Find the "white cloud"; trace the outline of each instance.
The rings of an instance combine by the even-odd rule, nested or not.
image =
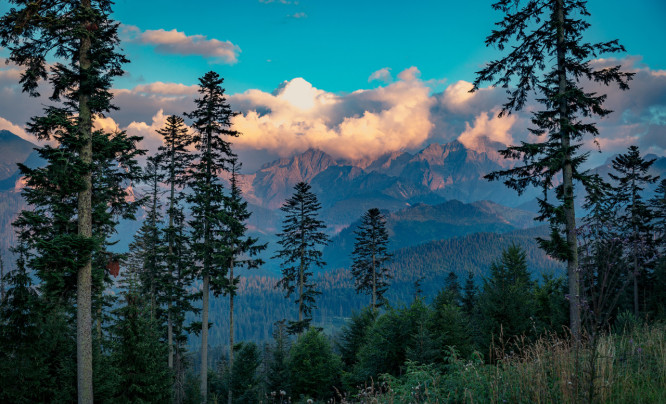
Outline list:
[[[138,85],[130,91],[137,93],[155,94],[166,95],[179,96],[192,95],[197,93],[198,89],[198,85],[187,85],[179,83],[166,83],[159,81],[147,84]]]
[[[421,74],[421,73],[417,67],[413,66],[409,68],[405,70],[404,70],[398,74],[398,79],[405,81],[414,81],[418,80]]]
[[[138,28],[134,26],[123,26],[123,34],[131,38],[132,41],[143,44],[154,46],[157,53],[183,55],[197,55],[210,58],[215,62],[233,64],[238,61],[238,56],[241,50],[238,46],[229,41],[222,41],[202,35],[188,35],[175,29],[169,30],[160,29],[156,30],[147,30],[143,32]]]
[[[434,101],[429,95],[429,88],[416,77],[415,70],[411,69],[400,74],[405,79],[375,90],[361,90],[345,95],[338,95],[315,88],[301,77],[284,83],[272,94],[254,90],[232,96],[230,100],[232,105],[241,106],[242,114],[234,118],[233,125],[243,134],[233,142],[243,148],[270,150],[284,156],[312,147],[321,149],[335,156],[355,159],[374,156],[400,149],[418,147],[426,141],[432,126],[430,119],[430,107]]]
[[[457,139],[469,149],[480,151],[484,151],[488,142],[493,142],[500,143],[506,146],[514,144],[514,140],[510,130],[517,120],[517,116],[512,114],[501,118],[497,116],[499,110],[495,110],[488,112],[484,112],[478,115],[475,120],[473,126],[467,123],[465,131]]]
[[[368,81],[369,82],[371,82],[377,80],[382,81],[386,83],[390,83],[392,80],[392,76],[390,72],[391,68],[385,67],[383,68],[378,70],[374,72],[369,76]]]

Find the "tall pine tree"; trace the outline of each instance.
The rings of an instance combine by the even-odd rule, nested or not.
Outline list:
[[[355,279],[355,285],[358,292],[364,291],[371,295],[371,305],[374,311],[382,304],[383,296],[387,289],[391,275],[385,264],[392,258],[387,248],[389,238],[385,219],[378,208],[371,208],[363,215],[359,228],[355,231],[356,237],[355,247],[353,253],[352,274]]]
[[[202,294],[201,365],[201,392],[203,402],[207,402],[209,300],[211,289],[216,295],[221,292],[222,282],[228,271],[227,248],[223,235],[228,231],[227,216],[224,210],[225,196],[219,175],[229,169],[230,160],[233,156],[230,142],[223,137],[236,137],[240,134],[231,128],[231,118],[236,115],[231,109],[224,95],[223,80],[217,73],[211,71],[199,79],[199,98],[195,100],[196,109],[186,116],[193,120],[192,126],[196,132],[194,142],[197,152],[193,163],[188,170],[188,184],[191,191],[186,200],[191,204],[191,223],[192,248],[197,266],[197,274],[203,280]]]
[[[618,204],[624,208],[624,213],[617,217],[624,230],[624,234],[630,245],[631,263],[633,283],[633,297],[634,315],[638,317],[640,312],[639,297],[639,285],[646,274],[646,266],[653,263],[656,253],[653,237],[654,229],[653,219],[654,215],[648,203],[644,201],[641,194],[647,185],[655,183],[660,177],[651,176],[648,172],[656,159],[646,160],[640,155],[638,147],[634,145],[629,147],[627,153],[621,154],[612,160],[612,167],[614,171],[608,174],[615,181],[614,194]]]
[[[93,118],[112,109],[110,88],[112,79],[123,74],[121,66],[127,60],[115,50],[118,43],[117,24],[110,19],[112,1],[108,0],[56,0],[35,2],[24,0],[14,0],[16,7],[11,8],[0,20],[0,45],[8,49],[10,53],[9,60],[25,68],[21,77],[22,89],[33,96],[38,96],[38,81],[48,79],[54,89],[50,99],[63,102],[46,108],[44,116],[34,119],[29,126],[29,131],[44,139],[49,139],[54,132],[63,132],[65,143],[71,145],[68,156],[75,169],[69,170],[78,182],[78,194],[74,201],[77,207],[77,243],[79,251],[77,262],[77,349],[78,397],[80,403],[93,403],[91,312],[92,280],[92,251],[96,243],[93,239],[93,197],[92,164],[95,152],[94,147]],[[47,63],[47,57],[55,55],[56,63]]]
[[[625,51],[617,40],[598,43],[583,42],[583,35],[590,25],[586,20],[589,15],[585,2],[577,0],[500,0],[493,3],[493,8],[505,15],[485,41],[487,46],[495,46],[501,51],[509,47],[508,55],[487,64],[477,75],[472,92],[478,90],[481,83],[488,82],[507,89],[509,99],[503,106],[499,116],[521,109],[532,92],[537,93],[537,100],[544,108],[534,112],[531,120],[534,127],[528,130],[540,141],[510,147],[500,152],[505,158],[522,159],[524,164],[507,170],[491,173],[486,177],[491,180],[505,179],[504,183],[520,193],[531,186],[543,189],[544,196],[538,199],[541,214],[538,219],[549,221],[551,228],[550,240],[540,239],[539,243],[550,255],[567,263],[570,306],[570,329],[577,342],[581,335],[579,269],[574,200],[574,182],[580,182],[585,188],[590,186],[588,173],[580,167],[587,157],[580,149],[585,136],[598,134],[598,130],[590,118],[607,116],[611,111],[604,108],[605,95],[584,91],[584,81],[598,82],[607,85],[616,82],[621,89],[628,89],[627,82],[634,74],[621,72],[620,66],[596,69],[590,61],[600,55]],[[548,194],[554,189],[555,200],[549,199]]]
[[[165,126],[157,131],[163,138],[163,145],[159,147],[158,152],[159,159],[161,163],[160,168],[164,173],[164,182],[169,188],[167,212],[168,223],[164,230],[168,250],[166,256],[167,273],[162,286],[166,296],[168,362],[169,368],[174,368],[174,319],[184,314],[175,309],[180,306],[174,302],[187,296],[185,289],[178,287],[178,280],[175,276],[179,260],[183,261],[184,257],[175,252],[178,247],[177,238],[179,229],[177,225],[177,217],[179,213],[180,203],[183,198],[182,189],[185,185],[187,168],[191,162],[191,154],[187,147],[194,141],[182,117],[172,115],[167,118]],[[182,324],[177,328],[182,328]]]
[[[289,321],[289,332],[293,334],[300,334],[310,326],[312,309],[316,308],[315,297],[320,293],[310,279],[313,275],[312,266],[322,267],[326,264],[322,259],[321,247],[328,244],[329,238],[323,231],[326,227],[323,221],[318,219],[318,212],[321,206],[311,189],[310,185],[304,182],[300,182],[294,186],[295,193],[283,205],[280,209],[285,215],[282,226],[282,232],[277,234],[281,248],[274,257],[281,260],[282,277],[276,286],[285,289],[287,298],[296,292],[298,308],[298,321]]]
[[[255,268],[263,264],[263,260],[253,257],[266,248],[267,244],[258,244],[258,239],[246,236],[247,228],[247,221],[251,215],[247,208],[247,202],[243,200],[241,190],[238,183],[238,172],[241,166],[235,157],[230,160],[231,175],[230,180],[230,194],[225,200],[224,211],[226,215],[227,229],[223,236],[225,245],[227,246],[228,276],[222,283],[222,289],[229,297],[229,368],[232,369],[229,375],[229,385],[234,386],[239,383],[232,379],[236,373],[232,370],[236,369],[234,362],[234,301],[240,277],[234,274],[235,267]],[[228,403],[232,404],[234,388],[229,388],[228,393]]]

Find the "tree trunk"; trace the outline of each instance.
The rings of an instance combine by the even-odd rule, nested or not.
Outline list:
[[[300,260],[299,271],[299,315],[298,319],[299,323],[299,330],[298,335],[300,336],[302,331],[300,327],[301,327],[303,319],[303,299],[304,277],[304,259],[305,253],[304,249],[305,243],[305,237],[303,225],[304,221],[304,216],[303,207],[301,203],[301,229],[300,227],[301,235]]]
[[[89,240],[92,236],[92,174],[89,168],[92,162],[92,117],[89,103],[90,97],[87,91],[88,85],[88,76],[91,65],[89,58],[91,40],[87,35],[83,35],[80,42],[79,55],[79,66],[81,77],[79,85],[79,106],[78,129],[82,140],[79,154],[83,164],[87,166],[83,179],[83,190],[78,193],[78,235]],[[92,265],[90,256],[79,270],[77,276],[77,373],[78,403],[83,404],[93,404],[93,399],[92,337],[91,292],[92,281],[91,277]],[[91,7],[90,0],[81,0],[81,7],[89,11]],[[82,26],[83,32],[87,32]]]
[[[558,76],[559,113],[560,129],[562,138],[561,142],[564,160],[563,173],[564,204],[566,235],[568,250],[567,270],[569,289],[570,327],[575,342],[580,342],[581,325],[580,310],[580,287],[575,215],[573,188],[573,171],[571,155],[567,102],[564,96],[567,90],[566,71],[566,56],[564,26],[564,11],[563,0],[557,0],[556,6],[557,26],[557,54]]]
[[[229,375],[228,404],[232,404],[233,398],[232,388],[233,384],[233,374],[234,352],[233,348],[234,346],[234,324],[233,319],[234,301],[234,297],[235,291],[232,290],[229,295],[230,301],[229,324]],[[234,264],[232,258],[229,268],[229,284],[233,289],[233,274]],[[232,250],[233,252],[233,245]]]
[[[168,252],[169,256],[168,265],[168,278],[169,284],[167,290],[167,333],[168,355],[168,368],[173,369],[174,354],[173,343],[173,323],[171,309],[172,311],[172,301],[173,297],[172,293],[173,271],[173,252],[174,236],[173,232],[174,212],[175,178],[174,167],[175,161],[173,140],[171,145],[170,178],[170,195],[169,218],[169,229]]]
[[[203,278],[203,290],[202,325],[202,334],[201,357],[201,383],[200,387],[203,404],[207,403],[207,374],[208,368],[207,364],[208,326],[209,302],[209,276],[207,273]]]
[[[201,387],[202,403],[207,404],[207,350],[208,326],[209,286],[212,253],[209,249],[211,245],[211,226],[209,217],[211,201],[210,196],[210,187],[212,180],[211,156],[212,148],[212,133],[209,128],[206,134],[206,151],[204,157],[206,160],[206,191],[204,203],[204,238],[205,248],[203,260],[204,264],[203,277],[203,298],[202,321],[202,338],[201,357],[202,361],[201,378]],[[211,119],[209,116],[209,123]]]

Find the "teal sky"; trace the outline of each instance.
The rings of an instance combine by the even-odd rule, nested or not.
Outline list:
[[[484,39],[500,16],[491,9],[489,0],[446,1],[438,0],[420,0],[408,1],[342,0],[332,1],[310,0],[287,1],[277,0],[154,1],[117,0],[114,17],[123,24],[135,26],[141,30],[174,29],[188,35],[204,35],[211,39],[229,41],[240,48],[237,64],[216,63],[199,55],[184,56],[159,54],[150,46],[128,43],[123,45],[132,63],[127,67],[132,77],[117,81],[117,86],[129,88],[141,81],[159,81],[192,84],[207,70],[214,69],[224,77],[230,94],[253,88],[270,91],[283,81],[302,76],[316,87],[333,92],[348,92],[381,84],[368,82],[368,77],[377,70],[388,66],[395,74],[411,66],[417,66],[424,79],[472,80],[475,71],[495,54],[494,50],[485,48]],[[588,4],[592,26],[588,38],[592,40],[620,39],[630,55],[641,55],[644,63],[655,69],[666,69],[666,55],[663,44],[666,33],[666,3],[662,0],[590,0]]]

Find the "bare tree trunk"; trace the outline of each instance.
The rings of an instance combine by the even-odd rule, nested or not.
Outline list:
[[[230,300],[229,325],[229,375],[228,404],[232,404],[233,398],[232,388],[233,384],[234,345],[234,324],[233,320],[234,300],[234,290],[229,294]],[[233,274],[234,264],[232,258],[230,263],[229,270],[229,284],[233,289],[233,281],[234,279]],[[233,252],[233,245],[232,250]]]
[[[77,373],[78,403],[83,404],[93,404],[93,398],[92,337],[91,293],[92,281],[91,277],[92,267],[91,257],[79,269],[77,276]],[[92,117],[89,103],[90,99],[89,95],[86,91],[89,71],[91,67],[89,56],[91,45],[91,38],[84,34],[81,39],[79,51],[79,68],[82,79],[79,85],[79,106],[78,129],[82,140],[80,152],[81,162],[89,167],[92,161]],[[78,235],[88,239],[92,236],[92,174],[88,168],[83,177],[83,190],[78,193]],[[91,5],[90,0],[81,0],[81,7],[90,11]],[[83,27],[83,32],[88,32]]]
[[[559,102],[559,114],[561,137],[561,142],[564,159],[563,176],[565,222],[567,243],[569,251],[569,258],[567,262],[567,270],[569,290],[570,322],[570,328],[575,342],[580,342],[581,325],[580,310],[580,287],[576,230],[573,184],[573,168],[571,159],[569,122],[568,121],[567,103],[564,97],[567,90],[566,71],[566,56],[564,26],[564,11],[563,0],[557,0],[556,6],[557,24],[557,42],[558,86],[558,94],[561,98]]]
[[[172,311],[172,301],[173,297],[172,292],[173,272],[173,247],[174,242],[173,238],[174,206],[175,187],[174,160],[174,147],[172,142],[171,148],[170,183],[170,195],[169,218],[169,227],[170,231],[169,235],[168,248],[169,259],[168,266],[168,278],[169,280],[167,302],[167,333],[168,355],[168,368],[173,369],[174,356],[173,341],[173,323],[171,309]]]
[[[303,300],[304,278],[304,259],[305,253],[304,249],[305,241],[305,235],[303,230],[304,216],[303,207],[301,203],[301,242],[300,255],[299,278],[299,314],[298,312],[299,330],[298,335],[300,336],[302,332],[300,328],[303,320]]]
[[[203,296],[202,319],[202,334],[201,357],[201,383],[200,387],[203,403],[207,403],[207,377],[208,365],[207,361],[208,329],[209,299],[209,276],[207,273],[203,278]]]

